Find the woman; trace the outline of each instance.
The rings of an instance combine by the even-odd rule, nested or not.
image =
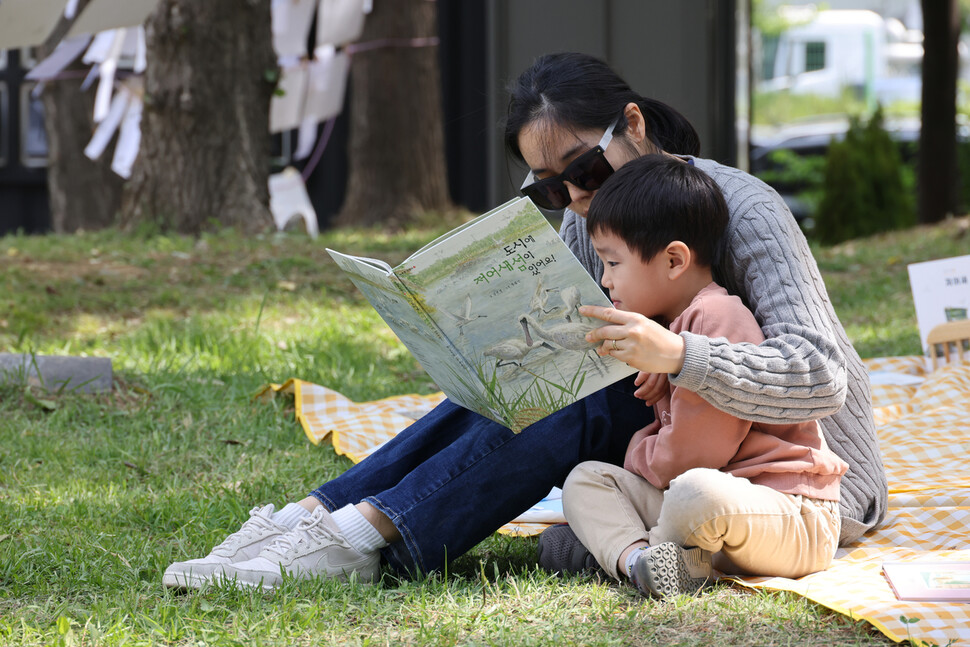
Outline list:
[[[652,419],[648,405],[660,390],[655,378],[621,381],[538,422],[518,434],[447,401],[361,463],[279,512],[270,505],[252,510],[250,519],[205,558],[175,563],[167,569],[162,582],[172,587],[196,587],[223,576],[246,585],[275,587],[283,570],[294,576],[376,579],[381,558],[402,574],[434,571],[468,550],[563,481],[573,466],[589,459],[621,464],[629,437]],[[756,347],[657,330],[657,369],[670,373],[670,382],[697,392],[715,406],[741,417],[762,422],[822,419],[828,445],[851,466],[842,488],[843,544],[881,521],[886,509],[886,482],[875,438],[866,374],[827,299],[815,262],[791,214],[773,190],[743,172],[689,156],[697,166],[712,176],[725,194],[731,221],[718,273],[728,290],[743,297],[761,324],[767,341]],[[540,57],[512,86],[505,138],[509,152],[532,168],[522,190],[542,206],[565,210],[561,235],[597,281],[603,274],[582,220],[595,190],[614,169],[641,155],[657,152],[693,156],[700,151],[695,130],[680,114],[664,104],[639,96],[603,62],[584,54],[559,54]]]

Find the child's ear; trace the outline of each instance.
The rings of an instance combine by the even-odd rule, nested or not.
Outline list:
[[[667,265],[667,272],[669,280],[674,280],[680,277],[692,264],[692,256],[690,248],[684,243],[680,241],[673,241],[666,247],[664,252]]]

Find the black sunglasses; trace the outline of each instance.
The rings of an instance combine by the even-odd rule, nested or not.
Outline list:
[[[568,182],[581,189],[591,191],[598,189],[615,170],[605,157],[604,153],[612,139],[612,133],[617,121],[616,119],[607,129],[597,145],[574,159],[558,176],[537,180],[530,170],[519,190],[538,206],[550,210],[563,209],[571,203],[572,199],[564,182]]]

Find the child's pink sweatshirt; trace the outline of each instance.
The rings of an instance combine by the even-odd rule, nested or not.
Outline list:
[[[624,468],[640,475],[659,488],[666,488],[672,479],[691,468],[702,467],[717,469],[785,493],[825,500],[838,500],[840,480],[849,466],[825,445],[818,423],[769,424],[746,421],[717,409],[692,391],[672,386],[668,394],[655,405],[656,421],[633,435],[627,450]],[[731,343],[748,342],[757,345],[765,339],[755,318],[738,297],[732,296],[714,282],[699,292],[685,311],[669,325],[674,333],[686,331],[713,339],[723,337]]]

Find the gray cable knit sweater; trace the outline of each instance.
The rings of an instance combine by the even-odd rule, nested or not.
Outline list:
[[[875,433],[868,375],[830,303],[820,272],[804,237],[786,205],[772,188],[745,172],[706,159],[694,158],[695,165],[713,178],[723,192],[730,214],[723,255],[715,274],[728,291],[741,297],[754,314],[767,339],[761,344],[730,344],[724,339],[712,339],[684,332],[686,355],[682,372],[669,378],[672,384],[693,390],[717,408],[742,418],[768,423],[819,419],[828,445],[851,466],[841,483],[842,544],[850,543],[883,520],[887,507],[888,487]],[[602,277],[602,265],[591,246],[583,218],[566,209],[560,234],[597,281]]]

